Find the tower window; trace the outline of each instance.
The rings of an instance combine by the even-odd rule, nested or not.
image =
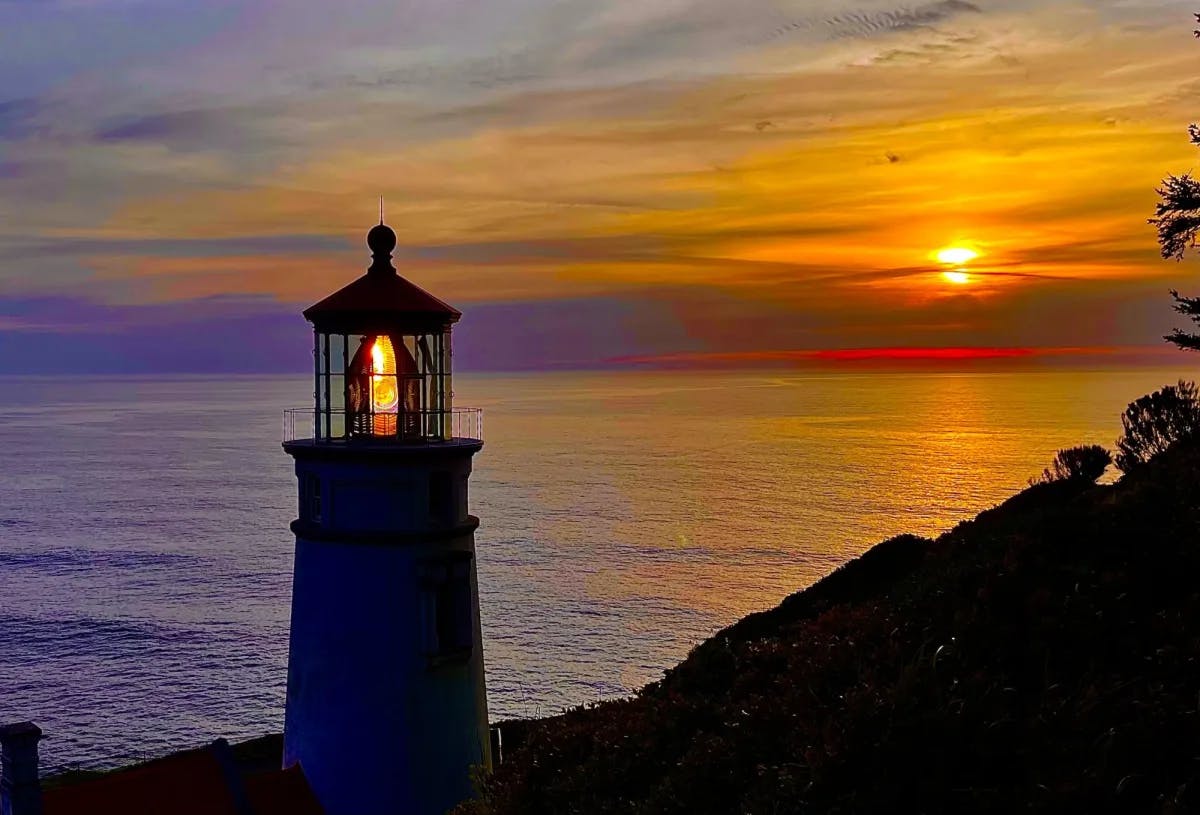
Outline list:
[[[420,572],[422,603],[424,652],[433,665],[469,658],[472,651],[474,638],[474,604],[471,576],[472,555],[468,552],[455,552],[446,557],[424,563]]]
[[[429,505],[430,517],[433,523],[451,525],[457,520],[454,490],[454,480],[452,474],[448,472],[438,471],[431,474],[429,485]]]
[[[322,495],[320,479],[314,475],[305,475],[301,480],[301,515],[302,519],[313,523],[320,524],[322,520]]]

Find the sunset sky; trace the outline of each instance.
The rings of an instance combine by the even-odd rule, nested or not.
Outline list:
[[[911,3],[754,0],[418,0],[400,1],[0,0],[0,371],[301,371],[309,364],[307,327],[297,312],[360,274],[369,261],[363,238],[384,195],[400,272],[466,312],[455,342],[461,366],[492,369],[845,361],[883,353],[902,360],[927,347],[931,356],[1041,359],[1174,357],[1158,338],[1175,323],[1166,290],[1200,291],[1197,264],[1160,261],[1148,224],[1160,177],[1200,165],[1185,126],[1200,115],[1200,45],[1191,37],[1193,3],[944,0]],[[975,251],[953,282],[935,253],[949,246]]]

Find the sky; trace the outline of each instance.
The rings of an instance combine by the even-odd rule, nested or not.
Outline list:
[[[849,363],[865,360],[1171,361],[1160,336],[1175,324],[1167,290],[1200,291],[1197,265],[1160,260],[1149,225],[1159,179],[1198,165],[1185,126],[1200,115],[1191,3],[1136,0],[939,0],[902,4],[885,0],[338,0],[0,0],[0,373],[299,371],[310,365],[311,338],[299,311],[361,274],[369,259],[363,240],[384,195],[400,272],[465,312],[455,336],[456,363],[470,369]],[[946,247],[967,247],[979,255],[957,270],[935,258]]]

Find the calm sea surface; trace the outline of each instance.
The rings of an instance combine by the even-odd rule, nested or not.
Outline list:
[[[814,581],[880,539],[905,531],[933,535],[1018,491],[1063,446],[1116,439],[1121,409],[1132,399],[1195,370],[996,374],[818,374],[619,373],[457,377],[458,404],[484,406],[486,447],[477,458],[470,502],[483,522],[477,537],[489,699],[493,718],[548,714],[570,705],[624,694],[657,677],[713,631]],[[45,766],[104,765],[202,743],[218,736],[240,739],[282,728],[295,495],[291,460],[279,448],[280,408],[307,404],[311,384],[304,378],[0,379],[0,722],[33,718],[47,731]]]

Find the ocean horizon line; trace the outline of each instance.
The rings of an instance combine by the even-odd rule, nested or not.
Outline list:
[[[1161,346],[1047,347],[1025,346],[907,346],[683,352],[618,357],[593,361],[542,362],[525,366],[496,366],[462,364],[458,374],[494,376],[575,373],[755,372],[854,373],[924,372],[937,373],[1038,372],[1177,368],[1200,362],[1187,353],[1165,344]],[[159,368],[127,369],[122,368],[78,370],[16,369],[0,370],[0,379],[117,378],[150,378],[173,377],[204,378],[277,376],[286,377],[310,375],[308,367],[286,365],[198,369]]]

